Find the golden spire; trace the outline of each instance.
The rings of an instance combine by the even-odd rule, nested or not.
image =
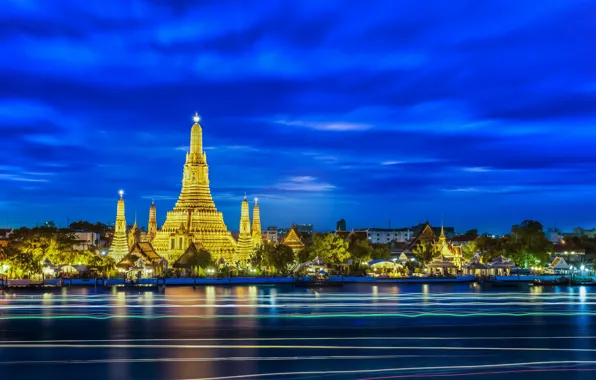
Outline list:
[[[252,247],[250,226],[249,207],[247,199],[246,198],[246,193],[242,202],[241,209],[241,214],[239,230],[238,243],[236,254],[239,259],[243,260],[247,259],[250,255],[252,251]]]
[[[258,198],[255,198],[254,201],[253,213],[252,232],[252,244],[255,248],[259,247],[262,243],[261,223],[260,220],[260,211],[258,203]]]
[[[137,214],[135,211],[135,218],[133,226],[129,232],[128,235],[128,242],[129,252],[135,244],[136,245],[139,241],[140,235],[140,230],[138,229],[137,222]]]
[[[118,262],[125,256],[129,253],[126,232],[125,205],[123,197],[124,191],[120,189],[119,193],[120,197],[117,204],[117,213],[114,231],[114,235],[112,241],[109,252],[109,255],[114,258],[115,261]]]
[[[174,209],[168,212],[164,223],[152,243],[157,253],[165,257],[172,265],[184,253],[191,243],[199,244],[212,254],[215,260],[223,259],[231,263],[237,260],[234,255],[237,244],[225,225],[222,213],[218,211],[214,204],[210,190],[209,171],[207,160],[202,144],[202,128],[199,123],[200,117],[195,113],[191,130],[190,150],[186,155],[186,161],[184,167],[181,192]]]
[[[153,199],[150,207],[149,222],[148,224],[147,239],[148,242],[152,242],[155,238],[157,234],[156,208],[154,201]]]
[[[202,155],[203,151],[202,146],[202,128],[199,123],[200,119],[197,112],[193,118],[194,123],[191,130],[191,135],[190,154],[195,154]]]

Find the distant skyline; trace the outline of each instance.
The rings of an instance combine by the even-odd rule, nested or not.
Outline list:
[[[213,197],[230,231],[238,230],[242,195],[260,199],[262,226],[286,227],[294,223],[312,223],[318,231],[333,229],[337,220],[345,218],[349,228],[393,226],[405,227],[429,220],[434,226],[443,222],[461,232],[471,228],[494,233],[507,232],[512,224],[528,219],[538,220],[546,227],[596,227],[596,152],[596,33],[593,25],[596,3],[587,0],[533,1],[298,1],[100,1],[0,1],[2,53],[0,79],[0,226],[32,226],[50,219],[63,226],[67,220],[114,221],[119,189],[124,189],[129,223],[137,212],[140,224],[146,226],[151,200],[155,199],[160,225],[179,194],[184,160],[195,111],[201,115]]]

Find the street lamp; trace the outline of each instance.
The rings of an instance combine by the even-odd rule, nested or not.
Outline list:
[[[581,265],[580,270],[583,271],[585,270],[585,266],[583,265]]]

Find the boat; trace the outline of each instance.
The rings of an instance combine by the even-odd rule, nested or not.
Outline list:
[[[531,283],[535,286],[553,286],[568,285],[570,282],[568,278],[564,277],[559,277],[551,280],[549,279],[536,279]]]

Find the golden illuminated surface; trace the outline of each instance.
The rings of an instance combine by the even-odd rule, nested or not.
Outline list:
[[[304,244],[298,234],[294,225],[293,225],[289,232],[287,234],[284,238],[281,244],[288,246],[295,252],[297,252],[303,249],[304,248]]]
[[[253,209],[252,235],[252,244],[255,249],[262,245],[262,237],[260,217],[260,211],[257,198],[255,198],[255,203]]]
[[[249,205],[247,200],[245,196],[242,202],[240,223],[239,230],[238,243],[236,252],[238,260],[247,260],[252,251],[252,245],[250,224],[249,213]]]
[[[157,234],[157,229],[156,208],[155,204],[152,200],[152,205],[150,206],[150,210],[148,228],[146,238],[148,242],[152,242],[155,238]]]
[[[190,150],[187,154],[183,172],[182,189],[178,200],[173,210],[167,213],[166,220],[161,229],[153,241],[153,245],[157,252],[171,263],[175,262],[185,251],[192,242],[198,242],[217,259],[222,258],[229,262],[238,260],[235,254],[236,242],[228,230],[224,222],[222,213],[217,211],[210,192],[209,183],[207,157],[202,148],[202,126],[198,123],[199,119],[195,114],[195,122],[192,128]]]
[[[125,204],[123,198],[123,193],[124,192],[120,191],[120,198],[117,205],[117,212],[114,235],[111,246],[110,245],[109,255],[117,262],[121,261],[122,258],[128,254],[129,248],[127,240],[126,229],[125,208]]]

